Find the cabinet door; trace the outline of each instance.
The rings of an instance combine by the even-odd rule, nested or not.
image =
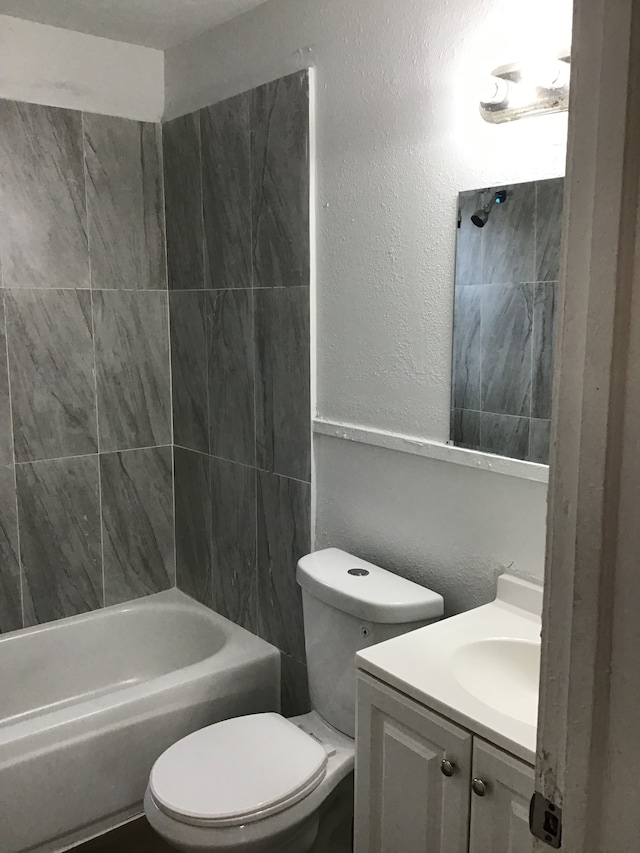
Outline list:
[[[470,840],[469,853],[532,853],[534,840],[530,833],[528,820],[530,800],[534,791],[534,769],[528,765],[476,738],[474,738],[472,778],[481,780],[485,786],[485,796],[472,795]]]
[[[471,736],[467,732],[424,708],[393,689],[362,673],[358,673],[355,826],[355,853],[466,853],[468,846],[468,828],[470,801]],[[447,777],[440,768],[444,758],[451,762],[453,774]]]

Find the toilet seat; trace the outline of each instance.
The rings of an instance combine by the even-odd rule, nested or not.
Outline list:
[[[280,812],[300,801],[316,788],[325,776],[328,758],[325,749],[309,735],[278,714],[268,713],[235,718],[213,725],[189,735],[169,748],[155,763],[150,776],[149,789],[154,801],[160,810],[182,823],[205,827],[228,827],[249,823]]]

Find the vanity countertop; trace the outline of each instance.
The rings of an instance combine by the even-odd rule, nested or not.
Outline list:
[[[501,575],[496,599],[488,604],[373,646],[358,653],[357,667],[390,685],[429,708],[531,764],[535,764],[538,702],[542,587],[511,575]]]

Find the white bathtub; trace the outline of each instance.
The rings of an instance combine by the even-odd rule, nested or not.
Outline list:
[[[278,650],[174,589],[143,599],[0,637],[0,853],[52,853],[64,850],[140,814],[149,772],[156,758],[172,743],[194,730],[234,715],[279,709],[280,658]]]

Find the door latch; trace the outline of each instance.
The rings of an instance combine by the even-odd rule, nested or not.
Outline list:
[[[558,850],[561,846],[562,826],[562,809],[538,793],[534,793],[530,803],[529,818],[529,827],[533,836],[543,841],[551,847]]]

